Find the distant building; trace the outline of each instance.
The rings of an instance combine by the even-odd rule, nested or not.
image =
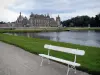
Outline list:
[[[28,21],[27,17],[23,17],[21,14],[21,11],[20,14],[15,23],[15,27],[26,27],[28,23]]]
[[[0,28],[9,27],[10,27],[9,24],[0,24]]]
[[[21,14],[21,11],[20,14],[15,23],[15,27],[59,27],[60,25],[60,18],[58,14],[58,18],[57,16],[55,21],[54,18],[50,18],[49,14],[47,15],[40,15],[31,13],[29,20],[28,21],[27,17],[23,17]]]

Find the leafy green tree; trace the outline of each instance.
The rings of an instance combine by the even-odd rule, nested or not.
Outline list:
[[[7,24],[5,22],[1,21],[0,24]]]
[[[63,26],[69,27],[72,26],[72,24],[71,24],[72,22],[74,27],[88,27],[89,24],[91,28],[92,27],[100,27],[100,14],[98,14],[94,17],[92,17],[86,16],[88,15],[74,17],[72,18],[61,22]]]

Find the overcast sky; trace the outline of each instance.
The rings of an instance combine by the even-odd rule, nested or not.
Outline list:
[[[0,0],[0,21],[4,21],[8,22],[9,21],[11,22],[16,20],[19,15],[19,12],[22,12],[22,15],[29,17],[30,13],[32,12],[36,14],[45,14],[49,13],[51,17],[55,17],[54,18],[59,14],[59,15],[61,18],[61,20],[65,20],[70,18],[72,17],[84,15],[87,15],[91,17],[96,15],[96,14],[100,13],[100,0]]]

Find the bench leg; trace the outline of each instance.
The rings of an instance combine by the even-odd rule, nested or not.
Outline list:
[[[41,57],[42,60],[40,66],[42,66],[43,62],[43,57]]]
[[[76,75],[76,69],[75,67],[75,72],[74,72]]]
[[[71,66],[71,69],[73,69],[75,74],[76,74],[76,70],[75,66]]]
[[[70,69],[68,64],[68,66],[67,75],[68,75]]]

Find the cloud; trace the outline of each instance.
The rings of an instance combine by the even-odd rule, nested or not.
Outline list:
[[[10,0],[10,2],[5,0],[1,0],[3,1],[0,1],[0,20],[8,21],[8,17],[10,14],[11,17],[12,12],[10,10],[6,9],[6,5],[7,6],[10,4],[8,3],[13,3],[14,1],[15,0]],[[10,16],[9,19],[11,19]],[[8,15],[8,14],[9,14],[9,15]]]
[[[3,3],[1,0],[0,4],[1,6],[2,4],[2,8],[0,5],[0,17],[1,16],[0,20],[9,21],[17,20],[15,19],[18,17],[20,10],[23,14],[24,15],[29,16],[31,12],[35,13],[36,14],[45,14],[49,13],[52,17],[56,17],[59,14],[61,18],[61,20],[65,20],[70,18],[73,17],[77,16],[86,15],[93,16],[99,13],[100,13],[100,3],[99,5],[100,1],[100,0],[3,0]]]
[[[9,22],[14,21],[17,19],[17,18],[19,14],[19,13],[16,12],[12,10],[8,9],[8,6],[14,3],[16,1],[14,0],[0,0],[0,21],[4,21],[8,22],[11,21]],[[24,13],[24,15],[25,15],[25,14]]]

